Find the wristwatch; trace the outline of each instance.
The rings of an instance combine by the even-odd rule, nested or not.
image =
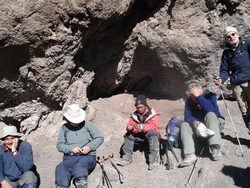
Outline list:
[[[16,150],[12,152],[14,156],[15,155],[17,154],[17,150]]]

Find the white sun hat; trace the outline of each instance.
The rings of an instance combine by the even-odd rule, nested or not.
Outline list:
[[[236,28],[234,27],[229,26],[225,28],[223,32],[224,37],[228,34],[226,33],[233,32],[234,32],[238,34],[238,32]]]
[[[80,123],[85,120],[86,114],[87,113],[76,104],[71,104],[68,108],[67,112],[62,115],[69,121],[76,124]]]
[[[9,125],[7,125],[3,127],[3,133],[0,139],[3,140],[4,140],[5,137],[10,136],[14,136],[21,137],[22,135],[22,133],[18,133],[17,130],[17,128],[15,126],[11,125],[7,126]]]

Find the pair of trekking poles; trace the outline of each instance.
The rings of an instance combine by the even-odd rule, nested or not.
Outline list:
[[[121,185],[123,183],[122,179],[124,178],[123,175],[116,166],[116,165],[109,159],[114,157],[113,152],[112,155],[100,157],[100,156],[97,157],[97,161],[100,166],[102,170],[102,176],[101,180],[102,182],[101,184],[103,185],[98,185],[98,187],[96,188],[101,188],[105,187],[105,183],[107,187],[108,188],[112,188],[112,187],[111,183],[109,179],[102,163],[106,160],[109,160],[113,168],[117,171]]]
[[[219,84],[218,87],[221,95],[223,99],[224,104],[228,114],[233,128],[237,139],[239,145],[242,153],[242,157],[244,157],[244,154],[241,143],[240,142],[236,129],[231,115],[226,103],[221,87],[221,84]],[[187,183],[186,186],[188,188],[190,184],[191,180],[193,176],[193,174],[198,163],[199,159],[203,152],[204,148],[204,146],[201,151],[194,164],[194,166],[192,170]],[[216,77],[215,78],[216,80]]]

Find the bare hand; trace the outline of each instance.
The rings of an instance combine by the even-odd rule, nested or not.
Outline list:
[[[194,96],[197,97],[201,95],[202,95],[203,91],[201,89],[194,87],[193,87],[189,89],[189,93]]]
[[[18,146],[19,140],[18,138],[14,138],[13,144],[12,144],[11,148],[12,152],[16,151]]]
[[[133,125],[129,125],[131,124],[127,125],[127,130],[133,130],[134,126],[133,128]]]
[[[214,80],[215,85],[219,85],[223,82],[222,81],[220,77],[216,77]]]
[[[3,180],[1,183],[2,188],[14,188],[7,182],[9,181]]]
[[[91,148],[87,145],[83,147],[82,150],[82,154],[88,154],[91,150]]]
[[[76,146],[72,148],[72,152],[75,154],[83,153],[82,152],[82,151],[80,147]]]
[[[197,127],[198,126],[200,122],[197,120],[196,119],[193,123],[193,125],[196,129]]]

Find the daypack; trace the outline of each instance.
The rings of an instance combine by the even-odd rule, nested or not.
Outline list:
[[[166,127],[166,132],[167,138],[169,142],[173,147],[178,148],[179,146],[179,137],[181,125],[184,121],[177,117],[172,117],[168,122],[167,126]]]

